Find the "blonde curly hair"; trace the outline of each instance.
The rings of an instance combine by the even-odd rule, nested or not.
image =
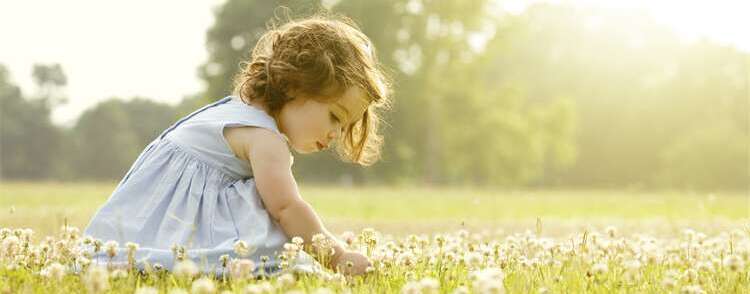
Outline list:
[[[342,128],[342,135],[338,137],[336,144],[336,152],[342,160],[363,165],[370,165],[379,160],[383,139],[378,130],[381,121],[379,110],[390,107],[390,81],[377,60],[373,44],[350,19],[340,16],[315,15],[301,20],[291,20],[278,27],[272,27],[262,35],[252,51],[249,61],[241,63],[242,70],[234,78],[234,95],[239,97],[246,103],[252,100],[260,100],[268,109],[273,117],[277,118],[283,106],[294,98],[286,95],[292,91],[297,91],[324,101],[319,102],[332,103],[348,88],[353,86],[360,87],[367,96],[368,103],[362,117],[353,119]]]

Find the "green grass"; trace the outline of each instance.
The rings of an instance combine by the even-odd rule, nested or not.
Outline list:
[[[590,223],[615,222],[635,223],[655,220],[665,223],[676,223],[735,222],[749,217],[750,201],[747,194],[739,192],[731,193],[636,192],[597,190],[523,190],[519,191],[457,188],[379,187],[358,187],[350,188],[301,185],[301,193],[313,206],[330,227],[335,230],[356,230],[370,226],[383,230],[401,232],[427,232],[437,229],[454,229],[464,226],[479,227],[491,224],[507,227],[531,228],[539,216],[548,228],[577,227],[576,222]],[[32,228],[39,234],[52,234],[64,223],[83,228],[99,206],[103,204],[118,183],[2,182],[0,187],[0,222],[3,226]]]
[[[586,190],[498,190],[455,188],[377,187],[357,188],[327,187],[302,185],[301,193],[316,209],[333,232],[373,227],[382,233],[375,252],[390,252],[395,258],[371,256],[376,263],[376,271],[365,277],[331,281],[315,276],[298,276],[290,285],[275,278],[269,281],[276,293],[298,290],[311,292],[323,287],[339,292],[370,293],[397,292],[425,278],[432,278],[439,282],[439,293],[450,293],[457,289],[476,290],[479,284],[469,273],[484,268],[501,268],[505,276],[499,287],[508,293],[536,293],[545,289],[550,293],[659,293],[683,291],[696,284],[708,293],[748,293],[749,288],[750,200],[746,193],[701,193]],[[117,183],[58,183],[0,182],[0,227],[34,229],[33,242],[18,248],[38,248],[45,235],[59,236],[63,222],[83,229],[97,208],[106,201]],[[46,263],[35,263],[24,253],[16,253],[15,258],[4,256],[0,249],[0,293],[48,293],[85,292],[85,282],[80,276],[66,275],[60,283],[39,274]],[[167,273],[141,275],[131,271],[123,278],[109,278],[110,293],[131,293],[139,287],[151,286],[163,293],[174,288],[191,289],[191,280],[180,280]],[[245,293],[247,285],[257,285],[260,281],[252,280],[214,281],[217,288],[235,293]],[[470,266],[459,259],[470,252],[480,250],[484,245],[497,248],[486,256],[482,264]],[[721,263],[730,253],[744,261],[738,269],[731,270]],[[699,243],[681,233],[687,227],[708,235]],[[439,250],[434,234],[443,234],[451,245]],[[654,262],[648,262],[639,252],[657,251],[660,257]],[[660,245],[655,250],[639,238],[646,233]],[[608,264],[608,270],[601,274],[591,274],[595,263]],[[65,264],[72,263],[72,259],[64,254],[46,258]],[[398,256],[405,253],[414,254],[414,264],[403,264]],[[617,226],[617,236],[608,236],[602,229],[609,225]],[[666,276],[675,274],[674,288],[664,288]],[[639,259],[645,263],[635,270],[629,268],[628,263]],[[26,264],[19,268],[6,268],[20,259]],[[456,233],[457,229],[466,229],[476,235]],[[541,246],[542,242],[553,242],[552,250]],[[352,249],[363,248],[356,240]],[[427,233],[418,237],[408,233]]]

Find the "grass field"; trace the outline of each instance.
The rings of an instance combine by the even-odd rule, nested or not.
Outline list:
[[[491,190],[368,187],[364,188],[348,188],[307,186],[301,185],[301,193],[333,228],[346,229],[360,229],[364,227],[391,228],[406,232],[428,232],[437,226],[483,226],[499,225],[514,228],[535,224],[537,216],[551,226],[563,226],[578,223],[621,223],[625,225],[649,224],[655,222],[670,225],[728,224],[747,218],[750,205],[748,195],[739,192],[725,193],[641,192],[583,190],[555,191],[501,191]],[[6,226],[31,228],[41,234],[55,233],[66,220],[69,224],[82,228],[100,205],[104,203],[117,183],[43,183],[13,182],[0,184],[0,223]]]
[[[656,192],[587,190],[506,190],[388,187],[346,188],[301,185],[302,196],[314,206],[330,229],[336,233],[374,228],[379,239],[376,248],[372,248],[375,273],[354,279],[325,278],[308,276],[275,278],[266,282],[250,279],[237,279],[230,282],[180,280],[164,274],[138,275],[131,272],[120,278],[113,272],[108,273],[108,289],[121,293],[130,293],[139,288],[164,292],[170,289],[200,290],[207,285],[236,293],[258,293],[264,287],[280,293],[296,290],[309,291],[331,291],[432,293],[501,292],[523,293],[534,292],[549,293],[672,292],[747,293],[750,289],[748,253],[750,249],[750,199],[747,193],[737,192],[698,193],[667,191]],[[106,201],[117,183],[51,183],[7,182],[0,185],[0,228],[31,228],[35,232],[28,244],[34,244],[47,235],[59,236],[61,226],[65,223],[83,229],[97,208]],[[51,260],[34,266],[30,261],[25,270],[7,266],[14,262],[7,253],[0,250],[0,265],[6,264],[5,272],[0,268],[0,291],[43,292],[58,290],[77,292],[89,285],[84,277],[65,276],[59,283],[49,275]],[[368,245],[355,242],[351,248],[364,250]],[[62,282],[63,288],[53,286]]]

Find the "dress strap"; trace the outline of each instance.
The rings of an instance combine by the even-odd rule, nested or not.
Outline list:
[[[157,139],[162,139],[165,135],[171,131],[179,125],[186,120],[203,111],[207,109],[230,101],[232,97],[233,96],[228,96],[219,100],[204,106],[201,108],[180,119],[161,133],[158,137]]]

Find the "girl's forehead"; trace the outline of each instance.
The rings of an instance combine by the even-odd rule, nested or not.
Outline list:
[[[362,89],[358,87],[351,87],[344,92],[340,99],[331,104],[331,108],[344,124],[351,124],[362,118],[366,110],[370,103],[368,97]]]

